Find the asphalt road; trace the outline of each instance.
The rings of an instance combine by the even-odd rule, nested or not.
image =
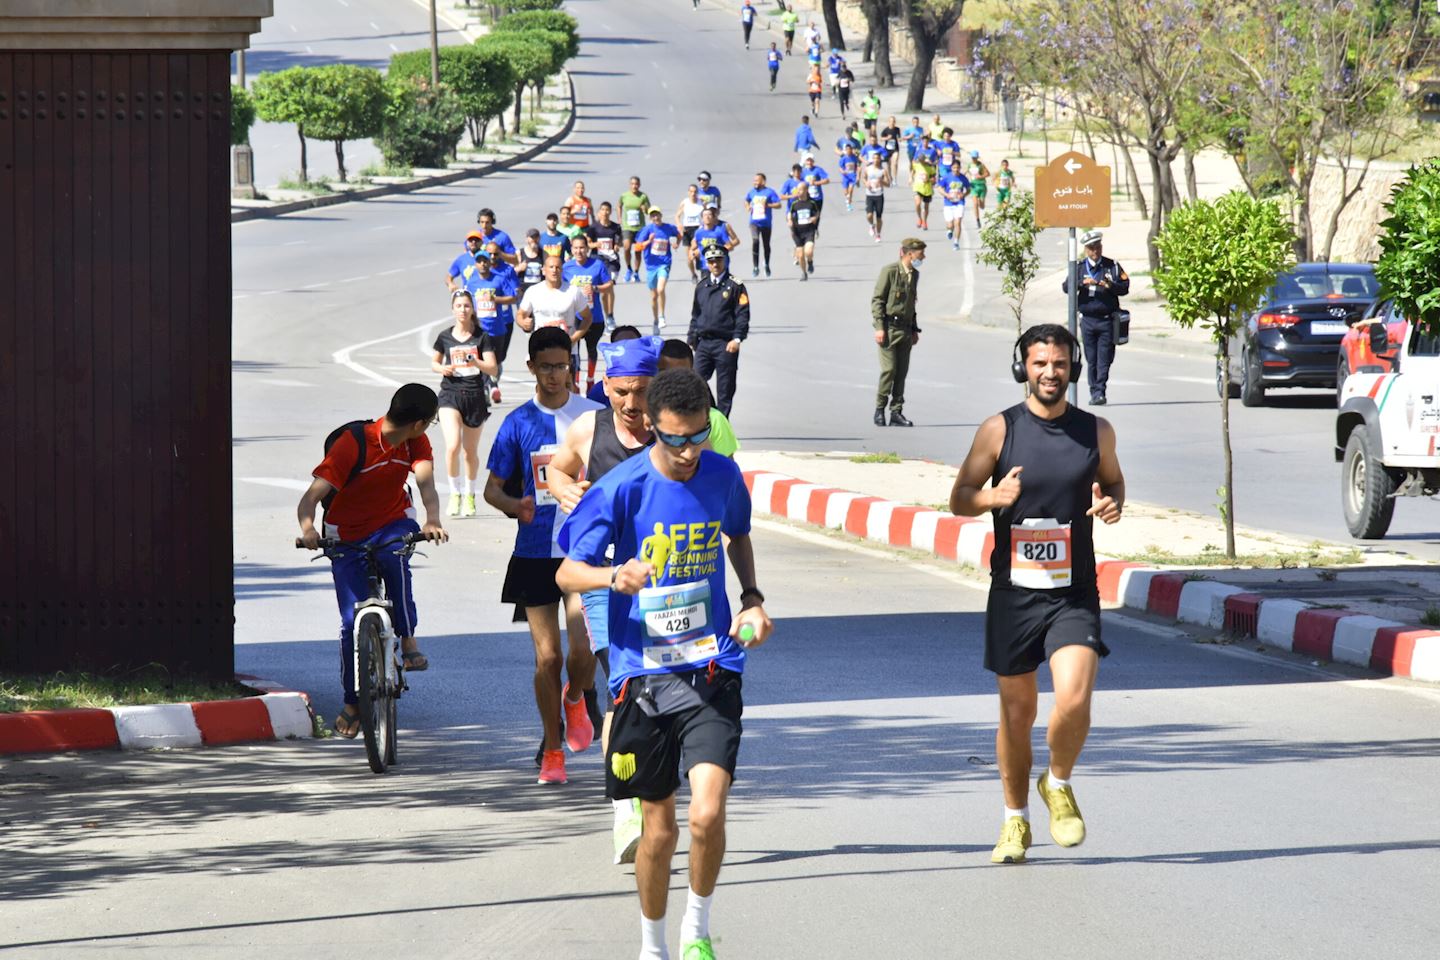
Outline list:
[[[1109,614],[1092,738],[1074,780],[1091,832],[1085,846],[1065,852],[1050,841],[1039,799],[1032,800],[1037,842],[1025,867],[989,865],[1002,814],[993,750],[993,681],[979,668],[984,594],[945,570],[767,525],[756,534],[760,576],[780,629],[749,661],[741,767],[730,808],[729,850],[711,921],[722,958],[949,957],[1000,946],[1013,957],[1328,958],[1429,956],[1440,927],[1433,905],[1440,894],[1433,788],[1440,774],[1436,695],[1392,681],[1349,680],[1293,659],[1192,642],[1165,629]],[[369,774],[358,742],[330,740],[153,755],[106,754],[8,761],[0,771],[0,823],[4,823],[0,942],[19,956],[280,957],[347,958],[359,951],[431,958],[634,957],[638,936],[631,870],[610,866],[610,816],[596,750],[569,759],[570,784],[540,788],[531,759],[538,725],[529,696],[528,640],[500,616],[492,569],[505,554],[503,522],[471,521],[482,533],[432,552],[417,581],[431,667],[401,704],[401,765],[381,779]],[[289,641],[331,597],[320,569],[297,581],[275,570],[270,606],[281,621],[268,641],[242,645],[239,665],[310,689],[327,715],[337,709],[332,640]],[[672,947],[687,883],[683,869],[672,878]]]

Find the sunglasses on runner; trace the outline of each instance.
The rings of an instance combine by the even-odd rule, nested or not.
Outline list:
[[[679,434],[670,434],[662,431],[657,428],[652,428],[656,438],[666,446],[677,449],[684,447],[688,444],[698,446],[704,443],[711,434],[711,426],[707,424],[705,428],[691,435]]]

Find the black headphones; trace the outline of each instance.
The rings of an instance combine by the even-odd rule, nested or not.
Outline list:
[[[1011,372],[1016,382],[1023,384],[1028,381],[1025,362],[1020,353],[1023,334],[1016,342],[1013,350]],[[1078,341],[1072,340],[1071,345],[1070,371],[1066,386],[1078,382],[1083,367],[1083,357]]]

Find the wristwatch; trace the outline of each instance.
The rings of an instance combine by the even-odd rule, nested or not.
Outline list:
[[[756,598],[759,605],[765,604],[765,595],[756,586],[744,587],[739,595],[742,604],[745,602],[746,598],[752,596]]]

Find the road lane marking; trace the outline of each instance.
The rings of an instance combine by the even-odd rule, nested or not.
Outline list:
[[[393,43],[388,44],[392,52],[399,52],[399,48]]]
[[[308,241],[302,240],[286,241],[281,245],[287,246],[305,245]]]
[[[969,318],[973,310],[975,281],[974,274],[974,256],[973,247],[963,244],[964,222],[962,218],[961,225],[961,237],[963,249],[963,275],[964,291],[960,311],[962,317]]]
[[[289,478],[269,477],[242,477],[237,479],[241,482],[284,489],[303,491],[308,490],[311,482]]]
[[[373,232],[384,230],[393,229],[394,225],[392,224],[388,224],[379,226],[377,226],[369,229]]]
[[[379,273],[377,276],[387,276],[405,272],[406,268],[396,268]]]
[[[313,289],[328,286],[331,281],[324,281],[305,285],[300,289]]]
[[[416,334],[422,334],[442,323],[449,322],[451,317],[444,317],[390,335],[355,344],[336,351],[332,356],[333,362],[346,367],[375,383],[386,386],[397,387],[401,386],[401,382],[380,375],[352,358],[356,351]]]
[[[1212,377],[1174,376],[1163,376],[1162,379],[1176,382],[1200,384],[1208,386],[1214,386],[1216,380]]]
[[[366,280],[370,278],[368,274],[360,276],[344,279],[337,282],[344,284]]]
[[[375,22],[371,21],[370,26],[378,33],[381,29]]]

